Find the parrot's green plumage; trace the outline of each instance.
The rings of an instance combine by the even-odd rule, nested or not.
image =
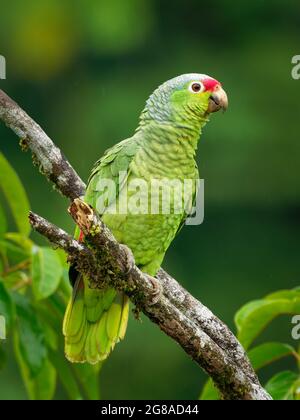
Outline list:
[[[97,210],[100,195],[98,185],[100,180],[106,179],[115,181],[117,194],[107,198],[108,208],[129,199],[134,193],[123,186],[141,178],[149,187],[152,179],[165,180],[194,180],[193,187],[188,198],[191,208],[196,195],[196,183],[199,177],[197,166],[194,158],[202,128],[208,120],[209,114],[227,106],[227,97],[219,82],[205,75],[197,74],[187,74],[173,79],[163,84],[151,95],[141,116],[138,128],[132,137],[116,145],[105,153],[95,166],[90,177],[85,197],[85,201]],[[77,274],[72,297],[66,312],[63,329],[66,344],[65,349],[67,358],[72,362],[81,362],[96,363],[106,358],[119,340],[123,339],[126,331],[129,308],[128,298],[114,289],[96,290],[90,288],[88,280]],[[132,251],[137,265],[145,272],[152,276],[156,274],[163,260],[166,251],[190,212],[186,209],[179,213],[161,214],[133,214],[129,212],[113,214],[106,210],[101,215],[104,222],[111,230],[118,241],[128,246]],[[119,176],[120,172],[127,174],[122,181]]]

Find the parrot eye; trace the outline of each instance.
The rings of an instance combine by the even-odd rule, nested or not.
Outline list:
[[[192,82],[189,87],[189,90],[194,93],[200,93],[204,91],[205,89],[204,85],[200,82]]]

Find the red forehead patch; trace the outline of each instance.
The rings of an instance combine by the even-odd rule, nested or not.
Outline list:
[[[217,86],[221,86],[221,84],[216,80],[211,78],[207,78],[207,79],[202,80],[202,82],[205,87],[206,91],[214,91]]]

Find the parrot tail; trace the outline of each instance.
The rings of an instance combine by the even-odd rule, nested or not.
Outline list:
[[[68,360],[73,363],[86,363],[95,364],[107,358],[117,342],[124,338],[126,332],[129,310],[129,301],[126,295],[122,294],[111,288],[104,290],[92,289],[88,287],[88,281],[82,275],[78,274],[73,290],[73,294],[66,310],[63,326],[63,333],[65,337],[65,353]]]

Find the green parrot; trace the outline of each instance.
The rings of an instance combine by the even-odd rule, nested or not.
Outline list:
[[[169,80],[156,89],[147,101],[144,109],[141,114],[138,127],[134,135],[110,148],[95,165],[90,176],[84,200],[100,214],[103,221],[110,229],[119,243],[126,245],[132,252],[137,266],[144,272],[153,277],[160,268],[166,252],[172,241],[184,223],[195,201],[199,176],[195,155],[199,138],[203,127],[208,122],[210,114],[221,109],[226,110],[228,105],[227,95],[218,81],[206,75],[198,74],[185,74]],[[65,314],[63,329],[65,340],[65,355],[70,362],[95,364],[106,359],[118,341],[124,338],[127,326],[129,310],[128,297],[112,288],[102,290],[90,288],[88,279],[71,267],[70,278],[73,285],[73,293]],[[120,211],[120,204],[134,197],[135,192],[124,185],[142,181],[145,189],[144,197],[149,204],[151,190],[150,185],[153,179],[160,180],[192,180],[193,184],[188,197],[188,206],[182,207],[181,211],[159,212],[143,211],[139,212],[127,211]],[[112,188],[113,193],[106,194],[99,186],[103,180],[110,180],[116,188]],[[77,231],[76,238],[81,241],[85,240],[83,234]],[[173,195],[172,203],[179,198]],[[118,207],[119,211],[110,211],[114,208]]]

